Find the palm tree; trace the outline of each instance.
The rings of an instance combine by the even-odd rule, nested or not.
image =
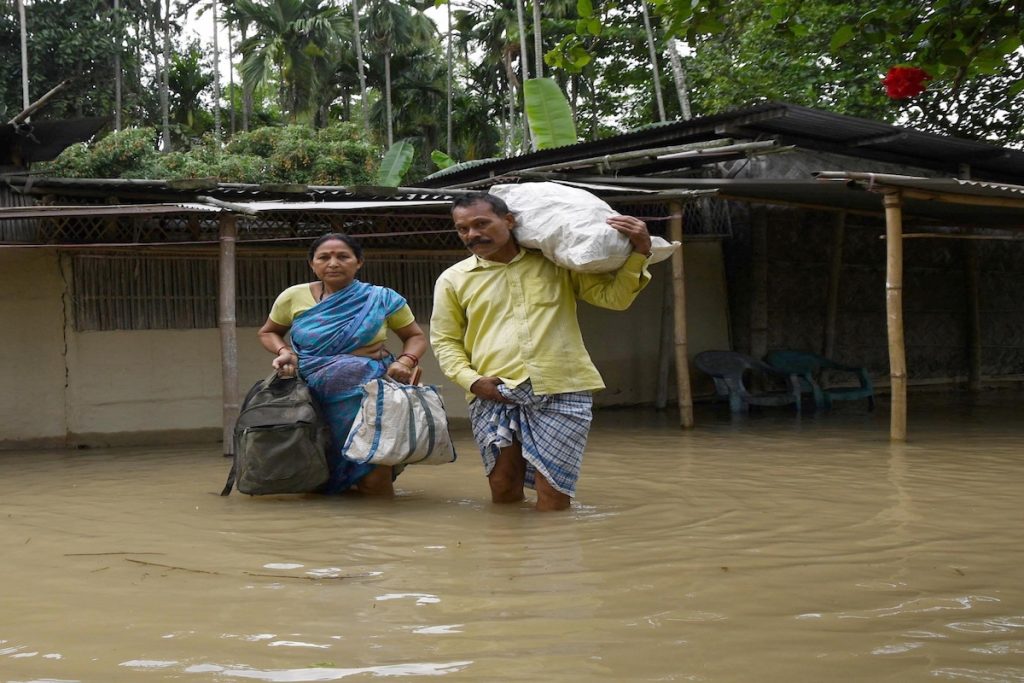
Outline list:
[[[371,136],[369,121],[369,102],[367,96],[366,76],[362,51],[362,34],[360,28],[359,8],[357,0],[351,0],[351,6],[353,21],[353,37],[352,41],[354,48],[360,91],[360,105],[364,130],[368,140]]]
[[[295,121],[300,113],[310,113],[313,108],[314,95],[319,85],[320,68],[328,59],[327,54],[336,49],[344,34],[344,21],[338,8],[328,5],[325,0],[236,0],[229,17],[237,23],[243,31],[252,30],[253,34],[246,37],[238,46],[243,58],[240,68],[244,87],[250,91],[276,77],[279,88],[279,104]]]
[[[436,36],[436,27],[430,19],[421,12],[392,0],[372,0],[366,7],[367,13],[366,32],[368,43],[374,47],[374,51],[383,64],[383,90],[385,101],[386,125],[386,140],[389,148],[394,142],[394,115],[392,103],[392,81],[391,64],[393,56],[409,54],[434,40]]]

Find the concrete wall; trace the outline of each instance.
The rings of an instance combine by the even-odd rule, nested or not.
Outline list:
[[[29,442],[41,445],[63,444],[65,432],[65,373],[62,296],[64,287],[58,267],[58,258],[54,252],[42,249],[17,250],[3,249],[0,253],[0,315],[5,327],[3,360],[0,374],[0,448],[7,442]]]
[[[8,322],[8,365],[0,375],[9,390],[0,393],[0,448],[65,445],[70,447],[220,440],[221,434],[221,374],[219,333],[217,329],[75,332],[71,323],[69,301],[59,257],[49,249],[0,250],[0,312]],[[598,406],[654,403],[656,393],[664,298],[671,273],[668,261],[651,267],[655,279],[627,312],[611,312],[580,304],[580,317],[585,339],[609,388],[595,397]],[[686,259],[692,354],[710,346],[729,347],[721,248],[717,241],[687,244]],[[258,344],[255,327],[238,329],[240,392],[270,373],[270,355]],[[424,358],[424,382],[440,385],[452,418],[468,416],[463,390],[444,379],[433,357]]]

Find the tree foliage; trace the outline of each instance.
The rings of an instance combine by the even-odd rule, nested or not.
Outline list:
[[[316,130],[302,125],[260,128],[250,132],[237,134],[223,150],[211,135],[206,135],[186,152],[159,153],[156,146],[158,136],[155,128],[135,128],[113,133],[92,144],[75,144],[43,168],[48,174],[61,177],[94,177],[176,179],[213,177],[222,182],[267,183],[284,182],[333,185],[368,184],[373,177],[377,166],[374,148],[362,140],[359,129],[353,124],[343,123]]]
[[[952,25],[942,19],[949,6],[956,5],[970,16],[978,17],[979,7],[970,15],[970,2],[909,3],[903,0],[778,0],[768,3],[751,0],[731,0],[727,2],[701,2],[700,9],[727,11],[728,23],[711,21],[706,13],[691,14],[689,32],[693,53],[687,64],[693,82],[695,110],[706,113],[767,100],[785,101],[863,117],[882,119],[945,134],[977,138],[993,138],[1009,143],[1022,141],[1019,112],[1024,102],[1012,86],[1022,78],[1020,54],[1014,52],[995,59],[993,55],[1013,43],[1012,39],[996,50],[990,26],[980,33],[968,18],[962,26],[961,47],[976,56],[969,63],[957,59],[961,66],[945,65],[931,60],[955,58],[943,55],[952,50],[948,35],[943,48],[921,47],[917,39],[922,36],[935,40]],[[933,78],[924,94],[907,100],[889,100],[880,82],[891,66],[920,63]]]

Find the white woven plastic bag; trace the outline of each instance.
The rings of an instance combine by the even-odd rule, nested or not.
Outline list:
[[[632,248],[628,239],[605,222],[608,217],[618,215],[606,202],[586,190],[551,182],[531,182],[516,184],[499,184],[490,188],[489,192],[503,199],[516,218],[515,236],[521,246],[540,250],[548,259],[570,270],[582,272],[605,272],[617,270],[630,255]],[[680,245],[657,236],[652,236],[652,263],[668,259]]]
[[[354,462],[381,465],[444,464],[455,461],[456,455],[449,431],[446,413],[440,394],[435,386],[405,385],[385,376],[364,384],[361,406],[343,449],[342,456]]]

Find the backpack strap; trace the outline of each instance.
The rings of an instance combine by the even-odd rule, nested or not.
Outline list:
[[[225,486],[219,495],[223,496],[228,496],[231,492],[235,484],[237,468],[237,453],[232,456],[232,464]]]

